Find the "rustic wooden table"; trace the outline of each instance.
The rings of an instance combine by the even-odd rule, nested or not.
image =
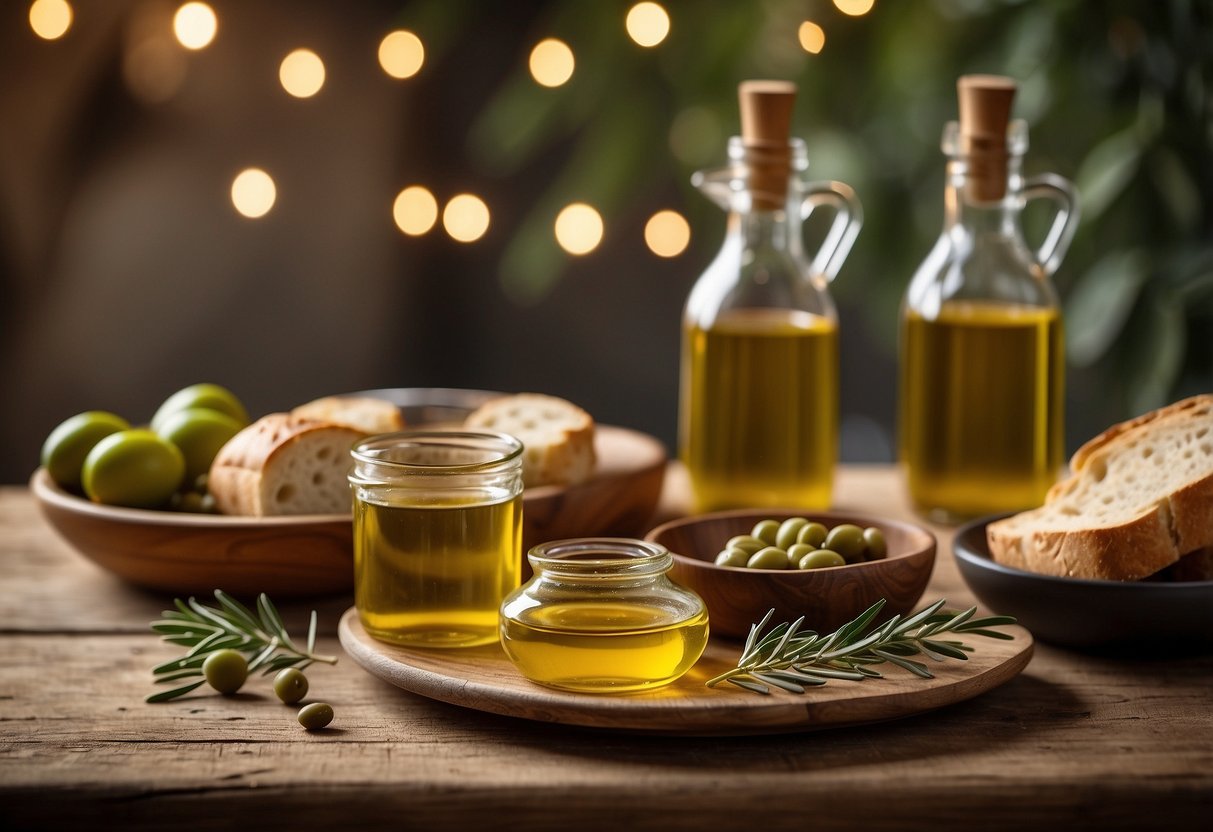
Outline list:
[[[1213,662],[1208,655],[1154,660],[1084,655],[1040,645],[1025,672],[1007,684],[973,700],[900,721],[823,732],[735,738],[671,738],[596,731],[494,716],[424,699],[381,683],[348,660],[310,670],[313,691],[337,707],[332,730],[308,735],[267,691],[147,706],[151,665],[177,654],[146,629],[172,599],[126,587],[70,550],[46,527],[25,487],[0,488],[0,562],[5,572],[0,602],[0,828],[33,830],[118,825],[128,829],[228,829],[235,820],[249,829],[347,828],[560,829],[587,827],[686,829],[743,825],[755,829],[1056,828],[1207,828],[1213,808]],[[836,505],[909,518],[897,476],[891,467],[843,467],[838,478]],[[940,554],[926,598],[973,603],[951,560],[949,531],[939,527]],[[286,607],[291,629],[300,629],[311,606],[320,610],[326,652],[340,652],[334,628],[350,597]],[[679,512],[685,487],[676,467],[667,482],[663,512]]]

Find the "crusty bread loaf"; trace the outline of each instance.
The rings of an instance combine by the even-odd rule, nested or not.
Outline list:
[[[596,462],[594,443],[594,421],[587,412],[563,399],[545,395],[528,393],[503,397],[487,402],[466,419],[465,426],[502,432],[518,438],[524,445],[523,468],[524,484],[529,487],[548,484],[575,484],[585,481],[591,474]]]
[[[220,449],[210,469],[208,487],[220,512],[225,514],[257,516],[347,513],[351,512],[351,492],[347,477],[352,464],[350,450],[366,433],[350,427],[300,418],[284,413],[268,414],[245,428]]]
[[[986,533],[994,560],[1017,568],[1050,575],[1113,580],[1140,580],[1176,562],[1183,555],[1213,544],[1213,394],[1190,398],[1114,426],[1081,447],[1071,459],[1071,476],[1052,487],[1043,506],[990,524]]]
[[[292,416],[352,427],[367,434],[389,433],[402,430],[405,424],[399,407],[391,402],[373,397],[341,396],[328,396],[307,403],[294,408],[291,412]]]

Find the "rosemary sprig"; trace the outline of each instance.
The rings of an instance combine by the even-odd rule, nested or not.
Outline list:
[[[941,634],[962,633],[1007,640],[1014,637],[991,628],[1016,623],[1009,615],[973,618],[976,606],[957,613],[941,611],[945,603],[942,599],[904,619],[899,614],[872,631],[868,629],[886,603],[883,599],[830,635],[820,635],[811,630],[801,631],[803,616],[790,623],[780,623],[762,635],[774,612],[773,608],[758,624],[752,626],[736,667],[706,682],[710,688],[726,682],[760,694],[769,694],[771,686],[800,695],[807,687],[821,685],[832,679],[860,680],[883,677],[873,666],[885,663],[893,664],[923,678],[934,677],[926,665],[909,657],[920,655],[935,661],[950,659],[966,660],[973,648],[961,641],[940,639]]]
[[[165,702],[188,693],[204,683],[202,665],[208,654],[221,649],[234,649],[249,655],[249,673],[261,667],[265,675],[290,667],[305,668],[315,662],[335,664],[338,658],[314,653],[318,615],[312,610],[305,649],[298,648],[291,639],[276,608],[265,593],[258,597],[256,614],[221,590],[215,590],[218,607],[208,607],[192,597],[186,602],[175,598],[175,609],[163,611],[161,620],[149,624],[153,631],[159,633],[164,641],[190,648],[182,657],[156,666],[153,671],[157,685],[189,679],[186,684],[150,695],[145,700],[150,703]]]

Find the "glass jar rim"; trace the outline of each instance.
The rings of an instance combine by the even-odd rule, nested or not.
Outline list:
[[[659,544],[632,538],[586,537],[545,542],[532,547],[528,553],[528,560],[537,574],[547,573],[579,578],[604,578],[635,577],[664,574],[672,565],[673,559],[668,550]]]
[[[524,445],[515,437],[501,432],[482,430],[445,430],[432,428],[411,430],[373,435],[360,440],[349,452],[356,462],[402,472],[436,474],[466,474],[495,471],[516,462],[520,465]],[[490,458],[476,462],[443,464],[412,462],[388,458],[380,454],[391,450],[409,446],[432,448],[446,447],[459,450],[477,450],[492,454]]]

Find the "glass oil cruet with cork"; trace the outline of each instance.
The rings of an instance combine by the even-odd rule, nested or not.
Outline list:
[[[749,506],[824,508],[830,504],[838,438],[838,316],[827,289],[849,252],[862,222],[862,210],[851,188],[839,182],[808,182],[805,143],[789,135],[796,85],[779,81],[748,81],[740,84],[741,136],[729,139],[727,167],[696,173],[692,182],[729,214],[726,236],[720,251],[692,288],[684,311],[679,426],[680,456],[687,468],[697,511]],[[810,261],[804,250],[801,225],[814,209],[825,204],[836,212],[826,237]]]
[[[914,276],[903,301],[901,318],[900,453],[911,499],[918,511],[945,522],[1042,504],[1062,465],[1064,385],[1062,320],[1057,295],[1049,279],[1060,263],[1078,223],[1077,195],[1070,183],[1052,174],[1023,180],[1020,170],[1028,139],[1025,123],[1009,119],[1016,86],[1011,78],[975,75],[959,78],[959,121],[947,124],[941,147],[948,158],[944,232]],[[1033,251],[1024,240],[1020,223],[1023,206],[1036,197],[1052,200],[1058,207],[1042,247]]]

